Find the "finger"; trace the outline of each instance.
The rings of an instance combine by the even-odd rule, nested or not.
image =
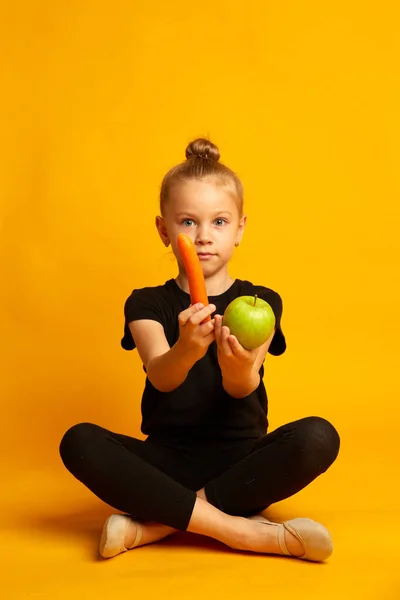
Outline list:
[[[198,305],[194,305],[199,307],[189,314],[189,316],[185,324],[189,327],[195,328],[210,314],[215,310],[215,306],[212,304],[207,304],[207,306],[201,305],[203,304]]]
[[[229,345],[228,339],[229,333],[229,328],[222,324],[223,319],[221,315],[215,315],[214,319],[217,321],[216,329],[215,334],[215,338],[219,347],[224,353],[229,355],[233,353]]]
[[[235,356],[236,356],[244,362],[246,362],[249,364],[254,364],[255,360],[257,356],[258,352],[257,350],[248,350],[243,347],[237,338],[237,337],[231,334],[228,339],[233,352]]]
[[[216,314],[214,317],[215,327],[215,337],[217,344],[218,346],[220,342],[221,323],[222,319],[222,317],[221,316]]]
[[[186,325],[191,317],[201,310],[203,309],[204,305],[201,303],[196,303],[198,304],[191,305],[186,309],[180,313],[179,312],[178,319],[180,325]]]
[[[202,323],[203,323],[210,319],[212,314],[215,313],[216,309],[216,307],[214,304],[210,304],[205,307],[209,309],[209,312],[206,312],[206,315],[201,322]]]
[[[210,304],[202,308],[190,316],[189,321],[189,323],[195,326],[199,325],[205,318],[216,310],[216,309],[215,305],[211,304]]]
[[[228,356],[232,356],[233,352],[228,340],[229,334],[230,336],[230,331],[228,327],[226,326],[222,326],[221,330],[220,347],[224,353]]]
[[[232,351],[237,357],[241,358],[245,357],[245,353],[243,348],[237,338],[233,335],[229,335],[228,340],[230,347]]]
[[[219,315],[214,315],[214,321],[215,325],[214,330],[215,336],[215,340],[217,343],[218,345],[219,341]]]
[[[215,326],[214,320],[213,319],[211,320],[199,325],[199,330],[200,336],[206,336],[211,333],[209,332],[214,332]]]

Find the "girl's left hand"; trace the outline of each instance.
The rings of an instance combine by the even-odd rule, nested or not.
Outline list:
[[[247,376],[251,373],[254,364],[258,353],[258,349],[248,350],[243,347],[235,336],[230,334],[230,329],[226,326],[222,326],[222,315],[214,315],[214,329],[217,346],[218,359],[223,378],[230,380],[240,379]]]

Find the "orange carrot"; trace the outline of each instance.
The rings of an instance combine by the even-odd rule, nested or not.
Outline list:
[[[204,276],[201,264],[193,243],[190,237],[185,234],[181,233],[177,235],[177,243],[184,265],[189,285],[191,304],[201,303],[206,307],[209,303],[206,288]],[[211,316],[210,315],[204,319],[202,323],[211,320]]]

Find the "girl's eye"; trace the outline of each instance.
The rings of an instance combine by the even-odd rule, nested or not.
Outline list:
[[[216,221],[215,222],[219,221],[223,224],[224,223],[226,223],[226,220],[222,218],[218,218],[214,220]],[[185,224],[189,222],[195,222],[191,219],[185,219],[180,223]]]

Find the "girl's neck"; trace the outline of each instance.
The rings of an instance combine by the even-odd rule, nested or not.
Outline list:
[[[212,276],[205,279],[207,294],[209,296],[216,296],[222,294],[231,287],[235,280],[231,278],[226,270],[224,273],[219,272]],[[177,284],[181,289],[187,293],[190,293],[188,282],[185,272],[180,271],[178,275],[175,279]]]

